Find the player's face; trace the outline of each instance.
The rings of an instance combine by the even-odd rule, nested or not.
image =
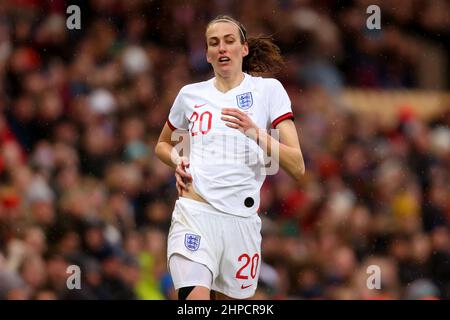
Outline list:
[[[212,66],[215,72],[222,76],[226,76],[242,70],[242,65],[243,57],[248,54],[248,47],[247,43],[242,44],[238,27],[232,23],[224,22],[217,22],[211,25],[210,25],[206,32],[207,50],[206,54],[207,56],[207,60]]]

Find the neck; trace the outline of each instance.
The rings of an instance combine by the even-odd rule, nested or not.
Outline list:
[[[243,81],[244,77],[245,77],[243,72],[241,71],[233,75],[225,77],[218,74],[215,75],[215,82],[214,84],[218,90],[222,92],[226,92],[236,87]]]

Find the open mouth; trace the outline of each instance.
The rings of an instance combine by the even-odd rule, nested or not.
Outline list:
[[[223,57],[219,58],[219,60],[220,63],[225,63],[231,61],[231,59],[227,57]]]

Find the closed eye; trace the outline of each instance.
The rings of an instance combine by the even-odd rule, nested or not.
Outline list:
[[[233,44],[236,40],[234,36],[232,35],[227,35],[223,38],[225,38],[225,43],[228,44]],[[219,45],[220,41],[220,40],[215,37],[211,39],[210,39],[208,43],[209,46],[215,46]]]

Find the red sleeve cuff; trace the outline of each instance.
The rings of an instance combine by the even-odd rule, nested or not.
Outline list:
[[[294,120],[294,117],[292,112],[289,112],[285,114],[280,116],[273,121],[272,123],[272,127],[275,128],[281,122],[287,119],[291,119]]]
[[[170,119],[167,119],[167,123],[171,130],[174,131],[177,129],[175,126],[173,126],[169,120]]]

